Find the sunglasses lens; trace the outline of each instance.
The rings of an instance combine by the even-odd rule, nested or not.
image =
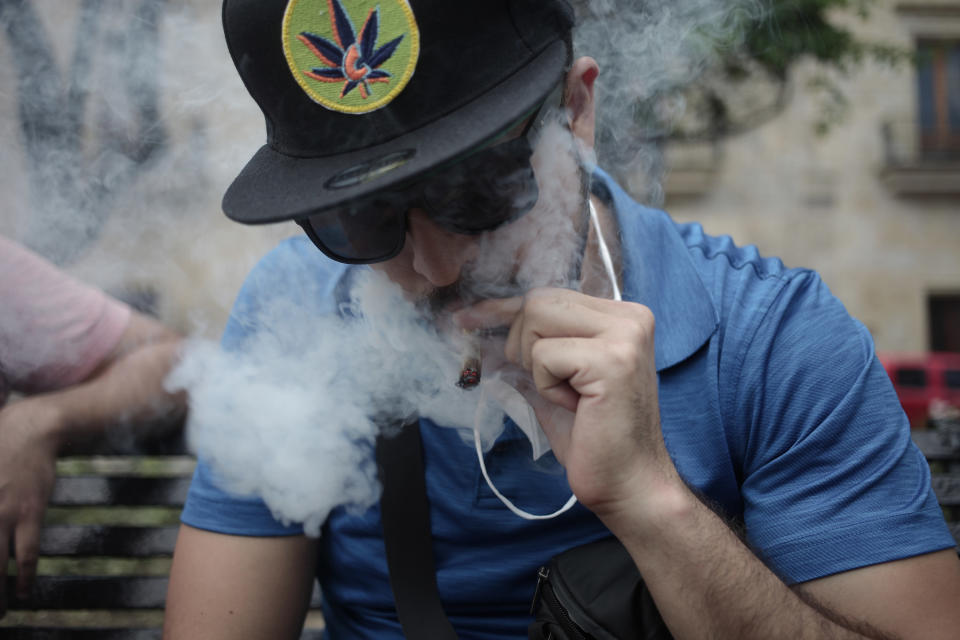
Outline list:
[[[410,208],[423,206],[434,223],[450,231],[465,234],[476,234],[495,229],[524,215],[532,209],[539,197],[538,185],[530,161],[534,150],[525,136],[486,149],[470,156],[421,182],[397,191],[380,193],[372,197],[318,213],[300,221],[308,235],[321,250],[333,259],[350,263],[372,263],[386,260],[397,254],[402,246],[406,231],[406,215]]]
[[[489,149],[465,160],[424,185],[423,195],[432,220],[442,227],[461,233],[478,233],[489,230],[516,219],[528,212],[538,200],[539,192],[530,160],[532,150],[526,140],[518,139]]]
[[[388,259],[397,253],[402,245],[405,236],[404,209],[388,202],[377,200],[349,204],[311,216],[302,223],[310,238],[331,258],[352,263],[371,263]]]

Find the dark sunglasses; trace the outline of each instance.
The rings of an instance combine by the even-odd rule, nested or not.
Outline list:
[[[562,105],[563,86],[562,82],[530,116],[525,116],[526,126],[519,137],[501,143],[504,132],[474,152],[427,174],[408,184],[375,193],[296,220],[316,246],[330,259],[349,264],[367,264],[390,260],[402,250],[407,230],[407,213],[414,208],[422,209],[435,224],[451,232],[472,235],[489,231],[519,218],[531,210],[540,196],[530,159],[550,106]],[[514,129],[518,123],[513,123],[506,131]]]

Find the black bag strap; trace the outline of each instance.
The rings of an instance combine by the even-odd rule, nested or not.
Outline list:
[[[455,640],[457,636],[442,607],[437,585],[423,463],[422,445],[418,420],[413,420],[403,426],[397,435],[378,436],[376,456],[383,488],[380,505],[390,583],[398,615],[405,637],[414,640]]]

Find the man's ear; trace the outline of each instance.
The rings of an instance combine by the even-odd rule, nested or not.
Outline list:
[[[599,72],[599,66],[593,58],[587,57],[581,57],[574,62],[566,77],[565,90],[565,103],[569,113],[571,129],[576,137],[589,148],[593,148],[595,139],[595,117],[594,84]]]

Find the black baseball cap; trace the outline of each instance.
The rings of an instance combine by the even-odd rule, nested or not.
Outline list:
[[[531,113],[562,80],[571,58],[570,36],[574,11],[562,0],[224,0],[223,21],[227,45],[240,76],[266,118],[267,143],[261,147],[229,187],[222,201],[227,217],[248,225],[295,219],[416,178],[439,165],[449,163],[492,140],[506,128]]]

